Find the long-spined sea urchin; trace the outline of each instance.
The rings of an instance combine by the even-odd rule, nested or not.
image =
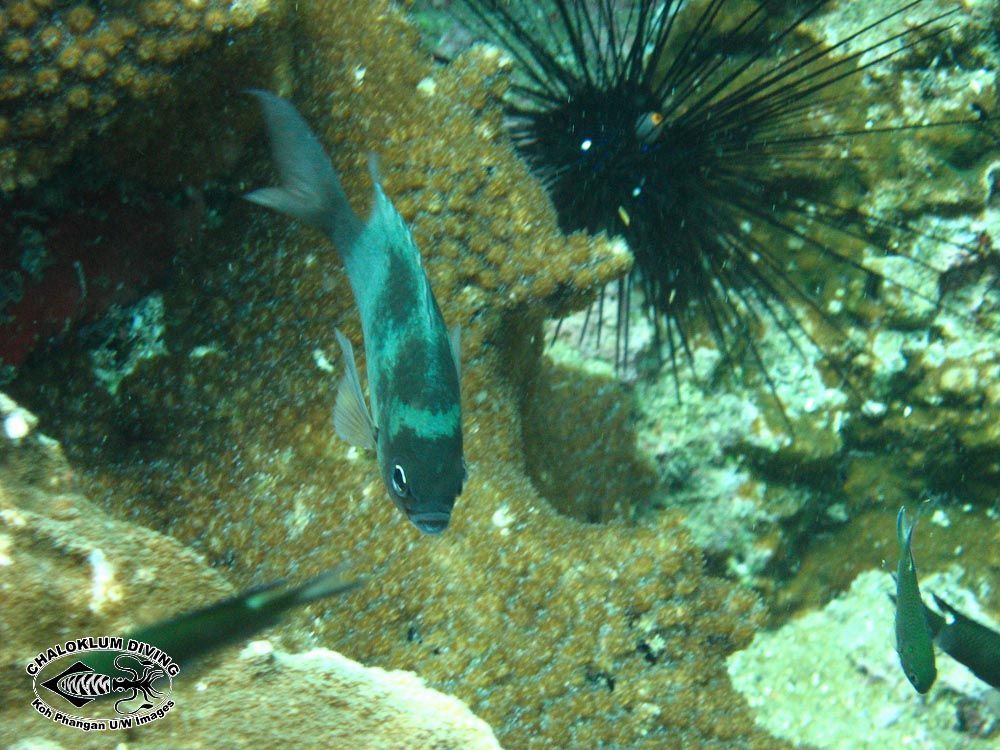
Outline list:
[[[805,33],[807,25],[833,4],[827,0],[803,4],[730,0],[548,0],[542,1],[462,0],[467,13],[514,57],[521,70],[507,106],[512,140],[550,192],[563,229],[623,234],[636,258],[635,271],[618,286],[617,360],[628,356],[628,309],[636,283],[653,328],[655,353],[665,352],[673,370],[691,353],[693,332],[706,327],[728,366],[748,358],[771,384],[754,332],[769,322],[799,348],[804,340],[826,355],[810,321],[838,331],[822,290],[833,270],[855,275],[870,290],[887,279],[864,263],[865,248],[893,256],[891,235],[897,230],[914,235],[903,220],[863,206],[862,144],[873,138],[903,136],[918,129],[975,122],[976,113],[960,113],[931,124],[895,116],[874,122],[863,107],[862,76],[890,58],[924,50],[949,29],[951,10],[936,13],[925,0],[900,1],[832,41],[821,42]],[[858,194],[845,196],[842,185],[859,182]],[[830,361],[831,366],[849,380],[843,365]]]

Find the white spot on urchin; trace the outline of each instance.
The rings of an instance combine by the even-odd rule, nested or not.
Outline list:
[[[884,403],[872,400],[867,400],[862,406],[862,412],[867,416],[875,418],[884,416],[887,411],[887,405]]]
[[[493,525],[497,527],[502,535],[506,535],[510,533],[510,527],[515,520],[514,516],[507,505],[501,505],[494,513],[491,518]]]
[[[321,349],[317,348],[312,351],[313,361],[319,369],[324,372],[331,373],[335,372],[335,367]]]
[[[88,554],[88,561],[92,568],[91,593],[90,610],[96,613],[100,612],[106,602],[119,600],[121,596],[120,590],[114,583],[114,571],[102,550],[95,548]]]
[[[18,441],[30,433],[33,425],[31,420],[27,418],[31,416],[22,410],[18,410],[5,416],[3,423],[5,436],[12,441]]]
[[[363,82],[366,74],[366,67],[360,65],[354,68],[353,74],[354,80],[356,85],[360,86]]]
[[[431,77],[425,77],[417,84],[416,89],[418,93],[427,96],[435,96],[437,85],[435,80]]]
[[[193,347],[189,353],[189,357],[192,359],[199,359],[212,354],[221,354],[220,349],[213,345],[201,345]]]

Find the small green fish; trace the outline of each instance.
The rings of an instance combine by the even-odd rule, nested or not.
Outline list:
[[[924,608],[919,589],[911,548],[913,526],[908,527],[905,508],[900,508],[897,518],[897,536],[901,550],[896,576],[896,610],[895,619],[896,649],[905,675],[919,694],[927,693],[937,677],[931,631],[924,613]]]
[[[131,639],[159,648],[180,666],[208,652],[249,638],[256,633],[278,623],[286,610],[356,588],[361,582],[345,580],[337,569],[320,574],[299,585],[289,588],[280,581],[253,589],[202,608],[137,629],[124,636],[126,642]],[[116,674],[114,660],[117,654],[113,652],[93,652],[80,660],[101,674]]]
[[[381,187],[375,157],[369,156],[369,168],[374,188],[374,205],[366,224],[352,210],[322,145],[292,104],[266,91],[250,91],[261,103],[282,185],[253,191],[245,198],[295,218],[326,233],[344,262],[361,320],[372,410],[366,408],[351,344],[338,330],[336,334],[345,359],[345,374],[338,389],[333,422],[338,436],[356,446],[375,451],[382,476],[393,500],[419,530],[433,535],[446,529],[456,497],[461,493],[466,476],[463,452],[459,382],[459,328],[448,333],[410,231]]]
[[[964,615],[935,594],[931,593],[942,615],[925,606],[925,615],[935,643],[947,654],[964,665],[978,678],[995,688],[1000,689],[1000,634]]]

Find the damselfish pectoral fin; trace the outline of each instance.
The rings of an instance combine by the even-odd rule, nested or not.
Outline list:
[[[376,450],[376,427],[364,399],[357,370],[352,346],[349,340],[337,329],[335,333],[342,350],[345,371],[338,388],[334,412],[334,424],[337,435],[351,445],[369,450]]]

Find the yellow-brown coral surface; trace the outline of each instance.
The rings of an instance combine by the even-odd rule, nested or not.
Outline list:
[[[124,101],[146,99],[173,86],[172,99],[176,102],[191,84],[174,78],[183,67],[178,62],[207,47],[221,34],[239,32],[282,3],[269,0],[137,0],[58,2],[51,0],[14,0],[0,6],[0,192],[34,186],[94,135],[111,124]]]
[[[35,430],[32,418],[0,392],[0,420],[7,428],[9,415],[28,417],[29,434],[11,441],[8,428],[0,434],[0,589],[4,603],[0,626],[0,742],[4,747],[103,748],[116,743],[103,731],[84,732],[41,718],[30,706],[35,697],[24,667],[36,654],[85,632],[120,633],[169,613],[188,610],[202,602],[232,595],[231,587],[197,555],[170,538],[137,525],[109,517],[84,498],[57,443]],[[456,750],[500,750],[490,728],[457,699],[429,689],[413,673],[367,668],[333,652],[321,649],[288,655],[260,640],[240,651],[229,648],[221,659],[213,656],[200,665],[182,664],[184,678],[173,681],[173,719],[128,733],[128,745],[137,748],[188,747],[262,747],[278,736],[295,736],[295,748],[351,747],[357,750],[396,750],[401,747],[431,747]],[[88,705],[87,717],[115,717],[109,702]],[[246,709],[252,705],[254,720],[247,720]]]
[[[444,71],[432,69],[401,17],[386,2],[299,2],[292,65],[259,84],[293,98],[328,146],[359,211],[368,201],[365,155],[376,149],[382,158],[386,189],[413,229],[447,324],[462,324],[465,431],[469,479],[446,533],[422,537],[389,502],[373,461],[335,439],[330,418],[339,369],[334,327],[359,341],[357,319],[339,259],[324,238],[247,206],[234,211],[213,242],[212,256],[185,270],[186,281],[167,291],[167,355],[146,362],[110,398],[90,381],[85,356],[26,375],[38,386],[30,404],[86,471],[92,493],[111,510],[167,531],[197,549],[241,584],[304,574],[345,562],[371,580],[314,622],[317,642],[367,664],[415,671],[433,687],[461,698],[490,725],[507,748],[776,748],[782,745],[757,728],[726,674],[724,656],[749,642],[760,614],[754,596],[704,572],[700,554],[673,518],[651,530],[616,521],[597,527],[560,515],[537,493],[524,468],[520,404],[526,382],[539,374],[541,320],[546,314],[578,304],[628,268],[630,257],[607,240],[560,236],[549,202],[502,137],[498,100],[506,81],[506,64],[496,51],[474,51]],[[581,397],[578,429],[601,442]],[[270,167],[259,168],[248,188],[276,179]]]

